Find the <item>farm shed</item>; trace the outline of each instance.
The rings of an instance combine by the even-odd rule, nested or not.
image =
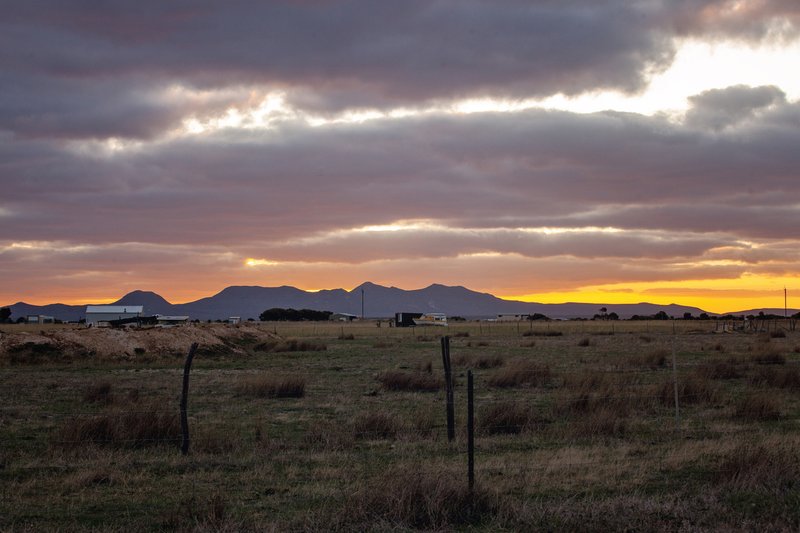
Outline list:
[[[184,324],[188,323],[189,319],[189,316],[157,316],[157,324],[160,326],[172,326]]]
[[[143,306],[115,306],[91,305],[86,307],[86,322],[87,326],[93,326],[107,325],[109,321],[140,317],[143,316]]]
[[[395,323],[396,327],[413,327],[417,325],[413,320],[422,317],[423,313],[397,312],[395,315]]]
[[[346,313],[333,313],[330,317],[330,321],[347,322],[352,321],[358,319],[357,315]]]

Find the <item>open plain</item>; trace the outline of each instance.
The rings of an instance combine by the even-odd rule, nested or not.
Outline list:
[[[391,328],[370,323],[299,323],[200,324],[158,331],[87,330],[69,326],[3,326],[0,330],[0,529],[9,530],[403,530],[407,529],[544,530],[798,530],[800,520],[800,335],[780,322],[761,332],[722,332],[719,322],[688,321],[588,321],[517,323],[461,322],[445,328]],[[440,335],[449,335],[455,380],[456,440],[448,443]],[[200,343],[191,371],[188,404],[190,451],[182,456],[179,408],[184,360],[191,341]],[[475,490],[467,486],[466,371],[475,372]]]

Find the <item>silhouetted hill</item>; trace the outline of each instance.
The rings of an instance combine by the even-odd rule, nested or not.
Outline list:
[[[137,290],[127,294],[117,301],[114,305],[143,305],[146,314],[187,315],[194,319],[222,319],[232,316],[257,319],[261,312],[272,307],[323,310],[361,315],[363,290],[364,315],[368,317],[391,317],[396,312],[443,312],[450,316],[478,317],[489,318],[504,313],[543,314],[552,318],[592,318],[602,306],[624,318],[634,315],[652,315],[661,311],[680,319],[687,311],[696,317],[705,311],[698,308],[674,304],[660,305],[647,303],[629,304],[576,303],[546,304],[504,300],[487,293],[476,292],[460,286],[431,285],[422,289],[406,290],[367,282],[349,291],[338,289],[308,292],[292,287],[231,286],[212,296],[181,304],[172,304],[154,292]],[[30,314],[45,314],[64,320],[77,320],[85,316],[85,305],[72,306],[60,304],[36,306],[20,302],[11,306],[13,318]]]

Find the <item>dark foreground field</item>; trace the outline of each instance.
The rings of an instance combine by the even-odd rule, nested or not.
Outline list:
[[[557,323],[529,325],[464,323],[444,329],[315,324],[244,325],[228,340],[198,353],[192,370],[189,395],[190,454],[180,455],[179,405],[183,358],[137,347],[122,357],[99,357],[73,349],[69,357],[31,344],[0,356],[0,530],[372,530],[437,529],[589,531],[606,530],[799,530],[800,522],[800,334],[777,328],[761,333],[713,333],[715,322],[679,321],[673,335],[673,323]],[[450,334],[456,382],[456,441],[448,444],[439,334]],[[467,490],[466,421],[466,369],[476,373],[476,490]]]

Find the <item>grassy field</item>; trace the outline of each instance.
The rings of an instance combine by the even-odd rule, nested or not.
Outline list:
[[[800,521],[800,334],[779,329],[760,333],[715,333],[715,321],[642,322],[456,323],[447,328],[378,328],[373,324],[262,324],[255,326],[277,333],[276,342],[243,343],[247,355],[198,355],[192,368],[189,400],[191,453],[181,456],[178,417],[183,361],[175,358],[99,362],[88,357],[61,364],[11,364],[0,354],[0,530],[372,530],[437,529],[590,531],[603,530],[799,530]],[[439,335],[449,334],[456,381],[456,441],[448,443]],[[466,370],[474,370],[477,419],[475,491],[467,490],[466,422]]]

